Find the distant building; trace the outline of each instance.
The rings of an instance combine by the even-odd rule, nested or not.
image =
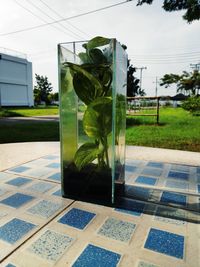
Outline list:
[[[5,53],[0,53],[0,106],[34,106],[33,95],[32,70],[32,63],[25,58],[16,56],[9,55]]]

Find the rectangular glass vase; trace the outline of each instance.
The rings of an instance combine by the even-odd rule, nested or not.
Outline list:
[[[60,98],[60,133],[61,155],[61,182],[62,196],[64,197],[97,203],[114,203],[124,186],[125,172],[125,138],[126,116],[126,91],[127,69],[127,54],[120,44],[116,39],[109,39],[97,37],[87,42],[81,42],[63,43],[58,45],[59,88]]]

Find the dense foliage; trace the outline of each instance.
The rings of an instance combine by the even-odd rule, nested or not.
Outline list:
[[[197,70],[192,71],[194,72],[188,72],[184,71],[183,74],[180,75],[176,74],[166,74],[161,78],[161,82],[160,84],[161,86],[165,86],[166,88],[173,84],[176,84],[177,88],[177,92],[180,92],[189,95],[198,95],[200,90],[200,72]]]
[[[200,115],[200,97],[196,96],[192,96],[194,97],[189,97],[188,99],[183,102],[182,107],[186,110],[190,111],[193,115]]]
[[[198,0],[164,0],[163,2],[163,6],[162,6],[164,10],[169,12],[182,10],[186,10],[185,15],[184,13],[183,19],[190,23],[191,22],[195,20],[199,20],[200,18],[200,1]],[[138,0],[138,1],[137,5],[141,5],[145,3],[148,4],[153,4],[151,3],[155,0]]]
[[[44,104],[50,104],[50,100],[49,96],[51,91],[52,91],[52,86],[50,82],[49,82],[47,77],[45,76],[41,76],[37,74],[35,74],[36,82],[36,86],[34,86],[34,101],[36,104],[40,104],[42,101],[46,103]]]

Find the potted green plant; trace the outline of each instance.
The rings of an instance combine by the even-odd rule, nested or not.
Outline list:
[[[73,53],[63,44],[59,45],[59,66],[60,88],[61,151],[62,171],[62,196],[93,201],[113,202],[115,193],[116,183],[122,185],[124,181],[125,122],[126,99],[125,95],[126,91],[125,85],[126,81],[126,68],[127,60],[125,52],[118,42],[114,39],[110,39],[102,37],[96,37],[91,40],[77,45],[81,51],[77,53],[76,43],[72,43],[73,49]],[[120,68],[117,68],[117,59],[121,59]],[[115,86],[118,79],[119,85]],[[123,70],[120,75],[121,68]]]

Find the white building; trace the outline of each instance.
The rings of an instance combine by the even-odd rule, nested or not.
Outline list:
[[[16,56],[9,55],[0,52],[0,106],[34,106],[33,94],[32,71],[32,63],[25,58]]]

